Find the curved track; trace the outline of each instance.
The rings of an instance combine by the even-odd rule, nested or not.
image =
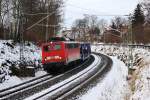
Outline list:
[[[101,56],[101,64],[98,66],[102,68],[100,70],[91,77],[79,85],[77,86],[73,89],[65,93],[61,96],[56,99],[59,100],[72,100],[73,97],[74,99],[81,95],[81,93],[87,93],[85,92],[89,90],[89,86],[90,88],[97,84],[100,80],[98,79],[102,79],[107,73],[108,72],[111,70],[113,62],[112,63],[112,59],[102,54],[96,54],[100,56]]]
[[[41,100],[49,98],[48,99],[48,100],[61,99],[65,98],[67,96],[74,91],[83,85],[88,82],[95,77],[105,69],[106,67],[111,65],[111,59],[103,55],[99,54],[93,54],[92,56],[83,63],[77,67],[57,76],[45,75],[26,82],[0,91],[0,100],[20,100],[24,99],[29,100],[41,99]],[[35,93],[42,91],[46,91],[38,94]],[[28,97],[30,98],[26,98],[27,97]],[[31,96],[32,95],[34,96]],[[30,96],[32,97],[29,97]]]
[[[0,99],[6,99],[4,100],[9,99],[7,98],[18,94],[19,94],[19,90],[20,92],[27,88],[31,86],[36,85],[36,84],[46,80],[48,80],[52,78],[53,77],[47,74],[42,76],[41,76],[37,78],[35,78],[31,80],[25,82],[11,87],[1,90],[0,91]]]
[[[94,62],[85,69],[81,71],[75,75],[61,82],[58,82],[60,83],[54,85],[48,89],[45,90],[32,96],[28,98],[25,99],[28,100],[38,100],[36,99],[43,100],[53,100],[57,99],[62,100],[78,89],[82,86],[87,83],[94,78],[99,74],[107,67],[111,67],[112,63],[112,60],[109,58],[103,55],[99,54],[94,54],[93,56],[95,60],[94,61]]]
[[[89,59],[82,64],[69,71],[59,75],[53,77],[49,75],[42,76],[38,78],[31,80],[21,84],[19,84],[15,86],[5,89],[0,91],[0,100],[21,100],[36,93],[52,86],[55,84],[60,82],[70,77],[71,76],[76,74],[88,66],[94,61],[94,57],[92,55]]]

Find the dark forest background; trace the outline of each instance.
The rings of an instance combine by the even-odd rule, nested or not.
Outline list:
[[[20,41],[20,38],[23,38],[24,40],[35,41],[44,41],[46,36],[49,37],[54,35],[60,28],[60,24],[62,21],[62,17],[63,13],[62,12],[63,4],[63,0],[0,0],[0,39],[12,39],[16,41]]]
[[[64,11],[63,9],[65,1],[63,0],[0,0],[0,39],[11,39],[17,41],[24,40],[29,41],[33,41],[38,42],[48,40],[48,38],[56,35],[56,33],[60,31],[62,26],[60,25],[63,21],[63,17]],[[150,43],[150,4],[149,0],[143,0],[142,2],[138,4],[133,12],[127,15],[123,16],[116,16],[112,18],[111,23],[108,24],[106,20],[104,19],[100,19],[95,15],[84,15],[84,19],[76,19],[72,26],[71,30],[64,30],[64,33],[67,34],[71,31],[70,37],[75,39],[79,41],[102,42],[113,43],[128,43],[126,42],[135,43]]]

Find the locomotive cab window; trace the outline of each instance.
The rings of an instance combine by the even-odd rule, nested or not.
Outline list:
[[[54,50],[60,50],[61,49],[61,45],[57,44],[54,46]]]

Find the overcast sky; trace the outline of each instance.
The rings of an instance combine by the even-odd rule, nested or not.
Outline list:
[[[85,14],[98,15],[126,15],[132,12],[135,8],[137,4],[140,0],[67,0],[67,2],[65,2],[65,6],[67,7],[64,8],[65,18],[64,17],[65,21],[64,22],[67,27],[72,25],[72,23],[75,19],[82,18],[83,18],[84,13]],[[103,16],[99,16],[99,18],[102,18],[109,19],[113,17]]]

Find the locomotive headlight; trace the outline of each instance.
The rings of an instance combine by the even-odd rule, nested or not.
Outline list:
[[[53,57],[56,59],[62,59],[62,57],[58,56]]]
[[[46,56],[45,59],[46,62],[48,60]]]
[[[53,59],[62,59],[62,57],[58,56],[48,56],[50,57],[46,57],[45,60],[45,61]]]
[[[47,60],[50,60],[51,58],[52,57],[47,57]]]
[[[47,57],[46,56],[44,60],[47,61]]]
[[[50,60],[51,60],[51,57],[45,57],[45,61]]]

